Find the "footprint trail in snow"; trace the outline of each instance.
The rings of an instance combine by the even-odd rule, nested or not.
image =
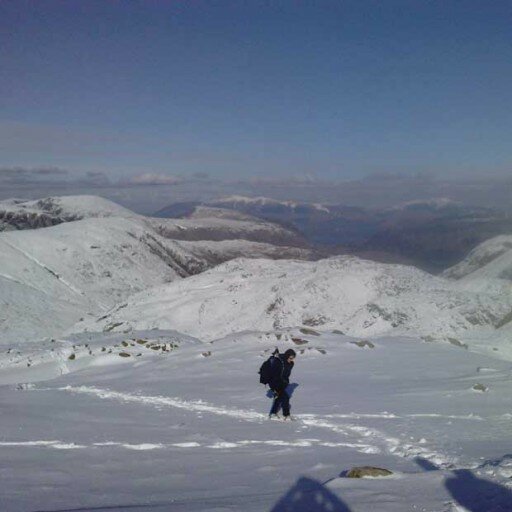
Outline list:
[[[328,415],[324,417],[311,414],[297,415],[298,424],[310,428],[328,430],[344,437],[347,441],[331,443],[318,440],[298,440],[294,442],[274,441],[263,442],[246,440],[233,443],[229,442],[207,447],[222,448],[232,448],[254,444],[273,444],[277,446],[309,446],[313,445],[352,448],[362,453],[375,454],[386,452],[401,457],[411,459],[419,457],[428,460],[441,469],[451,469],[458,465],[458,459],[430,449],[427,446],[405,442],[398,438],[389,436],[377,429],[359,425],[332,422],[338,415]],[[160,407],[164,406],[182,409],[193,412],[212,414],[250,422],[267,422],[267,415],[255,411],[218,407],[201,400],[189,401],[174,397],[139,395],[86,386],[67,386],[55,389],[59,391],[90,395],[106,400],[114,400],[129,403],[135,403]],[[386,413],[379,414],[371,417],[398,418],[398,416]],[[366,415],[348,414],[338,416],[351,418],[361,418]]]

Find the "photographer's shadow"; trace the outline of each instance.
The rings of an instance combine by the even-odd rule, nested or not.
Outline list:
[[[351,512],[348,506],[333,493],[320,483],[310,478],[301,477],[295,484],[274,506],[270,512]]]
[[[512,511],[512,491],[506,487],[497,483],[475,476],[474,472],[466,469],[458,469],[452,471],[450,475],[444,482],[446,488],[450,493],[456,502],[469,512]],[[440,468],[428,460],[418,457],[414,461],[426,471],[439,471]],[[506,454],[504,457],[496,461],[485,461],[488,466],[499,466],[500,462],[511,456]]]
[[[448,478],[445,483],[446,488],[451,494],[455,500],[469,512],[507,511],[512,510],[512,491],[501,485],[488,480],[476,477],[470,470],[462,469],[453,471],[453,478]]]

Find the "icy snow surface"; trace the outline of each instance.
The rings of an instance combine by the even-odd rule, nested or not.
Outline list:
[[[173,241],[167,240],[146,229],[136,220],[112,217],[99,219],[87,219],[43,229],[9,232],[0,234],[0,319],[1,335],[0,344],[11,341],[55,335],[87,314],[97,316],[132,294],[149,287],[179,278],[183,273],[179,262],[187,253]]]

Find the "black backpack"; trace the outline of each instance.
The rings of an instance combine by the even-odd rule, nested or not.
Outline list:
[[[270,383],[272,376],[272,370],[273,366],[276,362],[275,359],[279,357],[279,352],[277,348],[272,355],[262,364],[258,372],[260,376],[260,383],[266,385]]]

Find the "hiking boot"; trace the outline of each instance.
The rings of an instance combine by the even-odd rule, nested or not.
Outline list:
[[[268,418],[271,420],[282,420],[282,417],[278,414],[269,414]]]
[[[296,421],[296,418],[294,416],[290,415],[286,416],[284,416],[283,419],[285,421]]]

